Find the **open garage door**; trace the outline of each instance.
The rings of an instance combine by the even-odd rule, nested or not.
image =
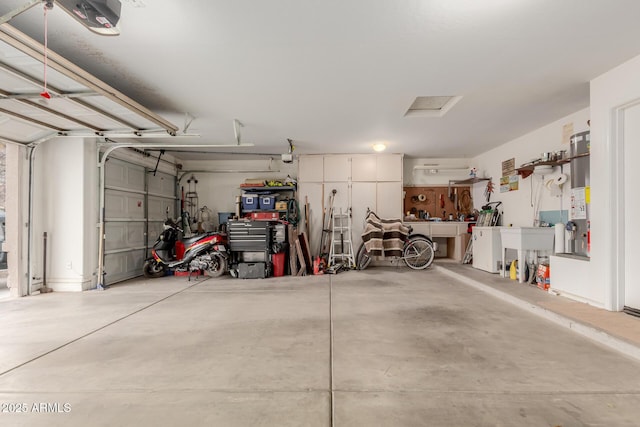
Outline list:
[[[149,254],[149,247],[153,245],[162,228],[168,207],[170,216],[175,217],[176,200],[175,195],[176,177],[157,171],[155,175],[145,167],[118,159],[112,158],[106,162],[105,171],[105,284],[111,284],[141,275],[144,261]]]

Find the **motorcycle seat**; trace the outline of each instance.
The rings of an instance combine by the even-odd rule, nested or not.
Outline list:
[[[226,239],[224,235],[216,232],[206,232],[206,233],[193,236],[186,238],[181,239],[186,248],[190,247],[193,243],[194,243],[208,236],[216,235],[220,236],[219,237],[218,241],[222,243],[226,243]]]
[[[187,248],[189,247],[196,242],[204,237],[203,235],[197,235],[187,238],[185,238],[181,239],[185,247]]]

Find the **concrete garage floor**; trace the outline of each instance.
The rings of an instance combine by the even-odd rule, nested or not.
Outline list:
[[[153,280],[135,280],[100,291],[44,295],[0,301],[0,425],[23,426],[413,426],[638,426],[640,422],[640,362],[455,279],[444,267],[417,272],[404,268],[378,268],[329,276],[255,280],[213,279],[188,282],[183,278],[169,277]]]

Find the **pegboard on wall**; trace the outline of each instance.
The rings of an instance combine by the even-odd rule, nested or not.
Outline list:
[[[403,211],[406,215],[407,212],[414,213],[417,218],[420,211],[428,212],[430,217],[438,217],[442,218],[452,214],[454,215],[461,214],[467,215],[473,211],[473,203],[471,190],[471,186],[412,186],[410,187],[404,187],[404,204]]]

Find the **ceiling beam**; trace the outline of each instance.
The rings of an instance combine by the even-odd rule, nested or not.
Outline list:
[[[84,127],[95,131],[101,133],[105,131],[105,129],[99,127],[66,114],[48,107],[37,102],[25,99],[17,99],[16,101],[51,114],[80,125]]]
[[[55,97],[59,97],[67,99],[72,102],[123,125],[137,131],[144,130],[121,118],[77,98],[83,96],[98,96],[97,92],[67,93],[52,85],[48,84],[46,89]],[[44,85],[43,81],[27,74],[5,63],[0,62],[0,69],[20,79],[35,85],[39,87]],[[35,98],[41,96],[38,94],[23,94],[22,97],[18,94],[14,93],[6,98],[18,99]]]
[[[109,99],[165,129],[172,136],[178,132],[178,127],[100,80],[51,50],[47,50],[47,65],[53,69]],[[0,24],[0,39],[14,48],[39,61],[44,63],[44,46],[8,24]]]
[[[0,113],[4,113],[6,115],[11,116],[23,121],[45,128],[57,131],[58,132],[63,133],[67,131],[67,129],[61,128],[51,124],[43,122],[38,120],[4,108],[0,108]]]

